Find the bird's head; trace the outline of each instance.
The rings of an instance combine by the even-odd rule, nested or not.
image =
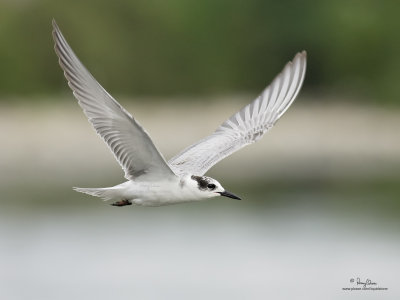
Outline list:
[[[198,190],[197,194],[203,198],[210,198],[218,196],[223,196],[239,200],[242,200],[239,197],[225,190],[220,183],[216,180],[212,178],[205,176],[198,176],[192,175],[190,178],[191,181],[191,185],[195,185],[193,186]]]

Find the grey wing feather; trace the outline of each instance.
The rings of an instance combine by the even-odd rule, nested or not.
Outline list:
[[[261,138],[278,120],[292,104],[300,90],[304,79],[306,68],[306,52],[304,51],[295,56],[292,62],[289,62],[282,71],[262,93],[259,97],[232,116],[227,120],[213,133],[209,136],[190,146],[171,159],[168,163],[176,174],[180,174],[189,173],[199,175],[205,174],[211,167],[224,158],[245,146],[255,142]]]
[[[53,36],[55,43],[55,50],[58,57],[60,66],[64,70],[64,74],[73,93],[79,104],[95,130],[106,143],[125,172],[125,177],[130,180],[157,180],[175,175],[153,143],[150,137],[135,119],[99,84],[79,60],[72,50],[63,36],[54,20],[53,21]]]

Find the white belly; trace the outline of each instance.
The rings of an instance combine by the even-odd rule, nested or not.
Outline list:
[[[174,181],[162,182],[157,183],[141,182],[135,182],[129,181],[119,185],[116,188],[120,189],[122,199],[131,201],[133,205],[144,206],[159,206],[204,200],[204,198],[199,197],[197,191],[189,188],[181,184],[179,180]]]

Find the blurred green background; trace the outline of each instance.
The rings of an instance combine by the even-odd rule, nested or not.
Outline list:
[[[400,133],[400,47],[399,22],[400,1],[239,1],[233,0],[99,1],[1,0],[0,5],[0,129],[0,299],[314,299],[400,299],[397,279],[400,275]],[[186,146],[209,134],[224,120],[255,98],[292,57],[304,48],[309,55],[305,82],[297,100],[274,129],[255,145],[247,147],[216,165],[208,174],[245,200],[216,199],[200,203],[156,208],[128,207],[117,209],[89,196],[73,192],[71,186],[96,187],[116,185],[124,180],[122,172],[105,145],[94,133],[69,90],[53,50],[51,23],[53,17],[80,59],[104,87],[122,103],[148,131],[163,154],[169,158]],[[347,287],[357,287],[350,279],[371,280],[388,291],[343,291]]]
[[[0,32],[0,63],[2,70],[0,80],[0,95],[39,95],[58,92],[64,89],[65,83],[54,63],[49,23],[52,18],[56,19],[80,57],[109,89],[123,94],[146,95],[184,95],[259,91],[281,66],[298,51],[307,49],[310,59],[305,90],[311,92],[332,93],[359,97],[366,101],[382,104],[389,103],[399,104],[400,87],[397,82],[400,75],[400,42],[398,17],[399,1],[268,1],[262,0],[240,1],[233,0],[203,1],[181,0],[159,1],[130,1],[126,0],[110,1],[99,0],[79,1],[24,0],[12,1],[2,0],[0,12],[1,23]]]

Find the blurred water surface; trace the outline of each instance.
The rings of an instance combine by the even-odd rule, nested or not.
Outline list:
[[[397,283],[400,266],[399,214],[391,212],[394,199],[376,194],[358,196],[348,192],[336,196],[321,189],[317,192],[296,188],[289,192],[250,186],[237,188],[244,200],[216,199],[205,202],[156,208],[127,207],[122,209],[109,206],[96,199],[58,189],[35,191],[34,196],[25,190],[19,194],[39,203],[35,205],[19,205],[17,199],[0,212],[0,246],[0,295],[2,299],[235,299],[286,299],[290,298],[303,299],[397,299],[400,295]],[[370,278],[388,291],[343,291],[342,288],[352,286],[348,280],[359,277]]]

